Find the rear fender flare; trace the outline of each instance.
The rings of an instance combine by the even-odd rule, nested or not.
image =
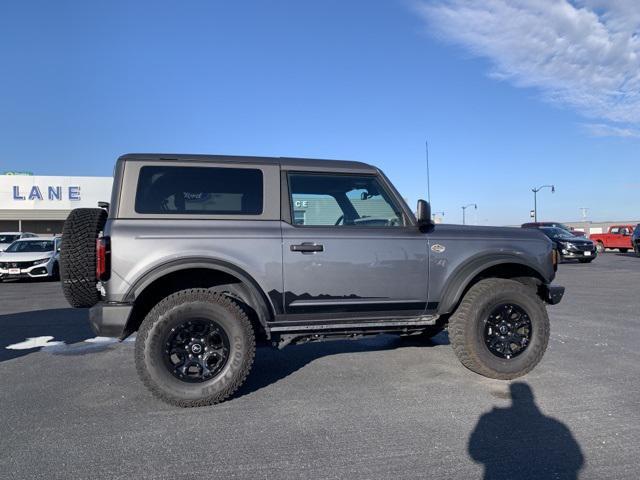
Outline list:
[[[216,259],[203,257],[191,257],[165,262],[155,267],[134,282],[124,296],[124,302],[132,303],[154,282],[169,274],[183,270],[196,268],[222,272],[233,276],[241,280],[241,285],[234,285],[233,292],[243,299],[247,298],[247,302],[256,312],[260,322],[266,329],[268,324],[274,317],[274,307],[262,288],[254,278],[244,270],[228,262]]]

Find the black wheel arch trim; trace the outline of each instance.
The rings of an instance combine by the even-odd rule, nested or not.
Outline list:
[[[154,282],[169,274],[183,270],[194,268],[218,271],[237,277],[246,288],[242,289],[249,297],[251,307],[255,309],[261,324],[266,328],[268,323],[272,321],[281,305],[274,305],[270,298],[255,279],[243,269],[229,262],[213,258],[203,257],[188,257],[169,261],[156,266],[132,283],[124,298],[123,303],[132,303]]]
[[[550,283],[551,279],[537,266],[527,261],[523,257],[508,253],[493,253],[491,254],[474,257],[468,260],[456,268],[447,281],[442,291],[441,300],[438,307],[438,314],[444,314],[451,313],[459,302],[471,281],[484,271],[490,268],[502,265],[516,264],[525,267],[529,268],[536,272],[544,283]]]

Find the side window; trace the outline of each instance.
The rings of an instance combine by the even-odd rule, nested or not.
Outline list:
[[[138,181],[135,203],[135,212],[143,214],[192,214],[215,215],[260,215],[263,210],[263,183],[262,172],[256,169],[205,167],[146,166],[141,168]]]
[[[290,173],[289,177],[290,199],[292,210],[292,217],[294,225],[307,226],[394,227],[405,225],[404,217],[400,208],[382,186],[375,176],[342,175],[334,174]]]
[[[619,227],[612,227],[610,231],[610,233],[614,234],[618,234],[621,233]]]

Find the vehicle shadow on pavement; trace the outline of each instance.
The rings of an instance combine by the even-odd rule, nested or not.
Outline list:
[[[299,370],[313,361],[323,357],[347,353],[370,352],[412,347],[430,348],[449,344],[447,332],[442,332],[431,340],[420,339],[416,337],[401,337],[393,335],[382,335],[356,340],[337,340],[288,346],[281,350],[268,347],[258,348],[252,369],[246,381],[232,398],[239,398],[274,384]]]
[[[512,405],[506,408],[494,408],[489,412],[482,415],[469,439],[468,450],[470,457],[476,462],[484,465],[484,480],[523,479],[577,479],[580,470],[584,464],[584,457],[580,447],[567,426],[558,420],[544,415],[536,405],[534,395],[529,385],[522,382],[517,382],[510,385]]]
[[[43,347],[75,343],[96,336],[90,329],[88,321],[88,310],[69,308],[38,310],[10,314],[0,315],[0,363],[38,351]]]
[[[615,253],[616,256],[629,257],[640,259],[640,255],[639,257],[635,252],[631,251],[633,252],[621,253]]]

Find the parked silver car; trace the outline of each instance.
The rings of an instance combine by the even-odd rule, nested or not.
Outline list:
[[[39,278],[50,277],[54,279],[59,279],[59,263],[60,238],[49,238],[32,237],[19,239],[10,244],[4,252],[0,253],[0,281],[11,279],[24,278]]]
[[[4,251],[8,246],[16,240],[23,238],[34,238],[38,236],[32,233],[26,232],[0,232],[0,252]]]

